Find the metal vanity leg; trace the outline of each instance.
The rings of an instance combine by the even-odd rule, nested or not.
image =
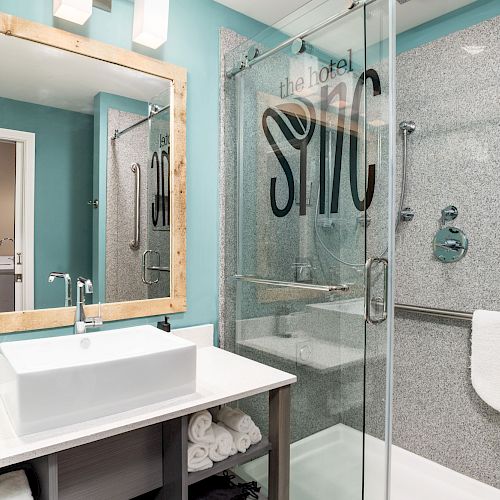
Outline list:
[[[160,500],[188,500],[188,488],[187,481],[188,477],[187,466],[187,430],[188,416],[178,418],[162,423],[163,431],[163,487],[156,498]]]
[[[268,480],[269,500],[289,500],[290,462],[290,385],[269,391],[269,439],[272,447],[269,453],[269,469]]]

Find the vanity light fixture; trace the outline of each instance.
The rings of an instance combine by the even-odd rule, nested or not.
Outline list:
[[[169,11],[169,0],[135,0],[134,7],[133,32],[133,42],[155,49],[159,48],[167,39]]]
[[[53,0],[53,16],[81,25],[82,25],[88,20],[92,13],[92,7],[93,5],[92,0]]]

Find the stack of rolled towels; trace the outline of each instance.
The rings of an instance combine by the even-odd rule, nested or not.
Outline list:
[[[188,472],[192,472],[204,470],[213,466],[213,462],[220,462],[237,453],[245,453],[251,445],[256,444],[262,440],[262,435],[260,430],[249,416],[240,410],[225,406],[218,410],[213,408],[212,412],[205,410],[194,414],[190,417],[188,427]]]

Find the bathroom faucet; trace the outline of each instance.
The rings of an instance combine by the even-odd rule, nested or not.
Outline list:
[[[59,278],[64,279],[65,283],[65,307],[72,307],[72,283],[70,275],[68,273],[56,272],[51,272],[48,278],[48,282],[50,283],[54,282],[55,278]]]
[[[90,279],[79,277],[77,281],[77,299],[75,317],[74,333],[77,334],[86,333],[87,328],[93,328],[102,326],[103,322],[101,316],[92,317],[86,318],[84,309],[85,301],[85,294],[93,294],[93,285]]]

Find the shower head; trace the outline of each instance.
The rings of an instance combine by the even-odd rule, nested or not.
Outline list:
[[[411,121],[402,121],[401,123],[400,121],[399,127],[401,131],[410,134],[415,131],[416,127],[416,126],[415,122]]]

